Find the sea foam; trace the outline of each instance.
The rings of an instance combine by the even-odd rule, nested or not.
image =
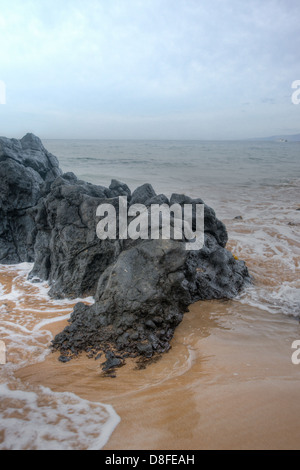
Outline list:
[[[120,421],[119,417],[111,406],[88,401],[68,392],[58,393],[44,387],[40,387],[34,391],[12,390],[5,384],[1,384],[0,389],[0,410],[4,404],[1,412],[0,431],[4,432],[4,438],[0,445],[0,450],[80,450],[99,450],[106,444],[111,434]]]
[[[4,341],[7,347],[7,364],[1,365],[0,388],[0,435],[4,436],[0,444],[0,450],[63,450],[100,449],[105,445],[120,419],[112,406],[98,402],[92,402],[68,392],[56,392],[42,386],[35,388],[16,379],[14,372],[22,367],[44,361],[50,351],[49,345],[53,337],[47,326],[55,322],[68,319],[75,303],[81,301],[91,304],[95,301],[92,297],[72,300],[64,299],[58,300],[48,297],[49,286],[45,283],[32,283],[26,279],[33,266],[29,263],[23,263],[19,265],[7,266],[0,265],[0,276],[14,275],[11,284],[2,281],[0,285],[0,339]]]

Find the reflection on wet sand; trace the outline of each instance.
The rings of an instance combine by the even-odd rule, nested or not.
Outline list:
[[[118,370],[116,378],[103,377],[100,366],[101,360],[88,359],[85,354],[66,364],[59,363],[57,353],[47,356],[45,363],[25,367],[17,372],[17,377],[31,384],[42,384],[56,391],[70,391],[85,399],[110,403],[122,419],[104,449],[174,449],[298,448],[300,429],[298,423],[300,408],[297,389],[300,376],[300,369],[292,364],[290,347],[295,335],[295,326],[300,338],[300,330],[296,319],[283,316],[274,316],[234,301],[221,302],[210,301],[196,303],[185,316],[175,333],[171,350],[157,362],[150,365],[144,370],[136,370],[136,362],[129,360],[125,366]],[[52,334],[60,330],[62,325],[52,324]]]

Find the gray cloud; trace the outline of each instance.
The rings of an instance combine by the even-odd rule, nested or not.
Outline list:
[[[292,81],[300,78],[299,64],[300,38],[298,21],[300,9],[298,1],[281,1],[271,0],[242,2],[235,0],[222,1],[176,0],[109,0],[67,0],[63,2],[43,0],[13,1],[0,0],[0,75],[0,79],[5,81],[7,90],[7,105],[0,107],[2,134],[13,135],[17,132],[33,131],[44,137],[156,138],[177,138],[225,138],[230,132],[230,139],[273,133],[274,128],[296,128],[299,123],[299,110],[291,105],[289,95]]]

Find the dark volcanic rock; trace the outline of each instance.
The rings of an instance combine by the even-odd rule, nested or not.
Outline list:
[[[107,189],[101,186],[94,185],[78,180],[75,175],[68,173],[58,178],[51,184],[49,193],[39,203],[32,212],[35,223],[38,228],[34,249],[35,253],[35,261],[33,269],[29,277],[33,279],[48,280],[51,286],[50,295],[57,298],[64,297],[74,298],[94,294],[99,277],[106,268],[120,254],[120,242],[112,240],[100,240],[96,234],[96,209],[101,202],[114,201],[106,198]]]
[[[108,191],[106,191],[107,196],[110,198],[121,196],[126,196],[129,200],[131,197],[131,191],[127,185],[119,181],[114,179],[115,180],[112,180]]]
[[[151,184],[147,183],[137,188],[133,193],[130,201],[131,205],[138,203],[147,205],[147,201],[156,196],[156,194]]]
[[[167,350],[175,328],[180,323],[184,312],[192,301],[187,287],[184,282],[185,277],[184,271],[187,252],[182,243],[170,240],[160,240],[156,241],[145,241],[132,248],[122,252],[114,263],[106,269],[100,278],[95,296],[95,305],[87,306],[81,303],[76,306],[71,316],[70,325],[54,339],[53,346],[67,353],[73,347],[76,351],[85,350],[89,347],[109,349],[112,344],[118,351],[142,354],[149,357],[155,352],[162,352]]]
[[[113,372],[115,368],[119,368],[120,367],[124,364],[124,360],[119,356],[116,356],[112,351],[108,351],[106,354],[106,361],[102,364],[103,366],[102,368],[104,372],[110,371],[112,370]]]
[[[86,350],[91,357],[98,351],[105,351],[106,360],[102,367],[107,371],[121,366],[125,357],[129,355],[150,358],[168,350],[176,327],[181,321],[190,304],[198,300],[232,298],[250,281],[248,271],[243,261],[236,260],[226,248],[228,237],[225,225],[217,218],[214,209],[204,205],[204,221],[205,243],[201,250],[187,251],[184,237],[174,240],[109,239],[101,240],[97,237],[96,229],[99,219],[96,215],[98,206],[103,203],[111,203],[119,216],[119,196],[126,196],[128,205],[132,209],[132,204],[144,204],[147,208],[143,215],[150,229],[149,216],[152,204],[177,204],[180,211],[184,211],[184,204],[205,204],[201,199],[192,199],[185,195],[173,194],[169,200],[164,194],[157,195],[150,184],[141,185],[132,193],[126,184],[113,179],[108,189],[79,180],[73,173],[62,174],[55,157],[45,150],[40,140],[30,133],[20,140],[0,138],[0,263],[16,263],[22,261],[35,261],[29,277],[33,280],[47,280],[51,287],[49,294],[57,298],[65,297],[74,298],[90,295],[94,296],[95,302],[91,307],[79,302],[74,308],[68,326],[53,339],[52,347],[61,353],[60,360],[66,363],[73,355]],[[195,231],[196,219],[194,211],[191,223]],[[175,214],[170,216],[171,224],[175,225]]]
[[[33,248],[36,232],[36,228],[31,215],[31,210],[47,190],[47,185],[61,174],[57,159],[46,150],[39,138],[32,134],[28,134],[20,140],[0,137],[0,263],[5,264],[19,263],[25,261],[33,261]]]
[[[247,269],[242,261],[235,260],[231,253],[219,246],[212,236],[208,234],[204,249],[199,251],[186,251],[183,242],[171,240],[160,240],[144,241],[136,246],[122,252],[114,263],[106,269],[100,278],[95,296],[95,305],[87,306],[81,303],[76,306],[71,316],[70,323],[53,341],[53,347],[65,353],[73,349],[75,353],[90,348],[109,350],[112,346],[118,351],[148,357],[168,350],[176,327],[181,321],[190,304],[198,300],[232,298],[237,294],[249,278]]]
[[[235,259],[231,253],[224,248],[227,238],[226,227],[217,219],[213,210],[205,205],[205,246],[199,251],[186,251],[184,241],[166,240],[154,240],[136,241],[126,246],[103,272],[99,280],[95,294],[95,304],[91,306],[78,304],[71,316],[70,325],[53,340],[53,347],[65,353],[73,349],[75,353],[91,348],[108,350],[112,347],[121,353],[150,357],[168,350],[176,327],[181,321],[190,304],[198,300],[231,298],[235,296],[249,279],[248,270],[243,262]],[[174,195],[171,199],[184,204],[202,201]],[[142,197],[143,202],[148,201]]]

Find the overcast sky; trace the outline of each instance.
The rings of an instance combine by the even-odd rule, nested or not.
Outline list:
[[[234,139],[300,132],[300,106],[292,103],[292,82],[300,79],[300,0],[58,0],[0,0],[0,79],[6,84],[6,105],[0,105],[0,135],[20,138],[27,132],[33,132],[42,138],[161,139]]]

